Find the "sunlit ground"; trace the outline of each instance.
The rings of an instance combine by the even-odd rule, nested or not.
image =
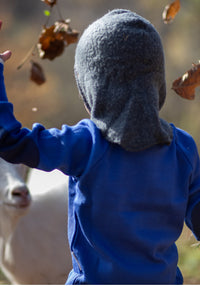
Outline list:
[[[183,232],[179,240],[178,240],[177,244],[179,251],[179,266],[183,274],[184,278],[184,284],[200,284],[200,246],[193,236],[189,230],[185,227]]]

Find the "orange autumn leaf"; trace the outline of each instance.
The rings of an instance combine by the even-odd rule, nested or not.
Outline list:
[[[44,27],[38,41],[38,47],[40,58],[44,59],[47,58],[51,60],[61,55],[64,51],[65,47],[69,45],[78,41],[78,38],[79,32],[75,30],[71,29],[70,24],[69,26],[70,20],[66,20],[64,21],[59,21],[55,22],[55,24],[48,28]]]
[[[48,5],[52,7],[57,3],[57,0],[41,0],[41,1],[46,3]]]
[[[30,79],[34,82],[39,85],[43,84],[46,81],[44,73],[42,68],[38,63],[31,61],[31,68]]]
[[[192,68],[188,71],[181,77],[174,81],[172,85],[172,89],[179,95],[184,98],[191,100],[193,100],[195,97],[195,88],[199,86],[200,86],[200,63],[198,64],[193,64]]]
[[[165,24],[171,23],[180,9],[180,0],[176,0],[170,4],[166,6],[163,12],[162,17],[164,21]]]

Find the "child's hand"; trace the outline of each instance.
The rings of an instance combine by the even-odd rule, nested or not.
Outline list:
[[[6,51],[2,53],[0,53],[0,57],[4,62],[8,60],[11,56],[11,51],[7,50],[9,51]]]
[[[6,51],[2,53],[0,53],[0,57],[4,62],[8,60],[11,56],[11,51],[9,50],[7,51]],[[0,31],[2,26],[2,21],[0,19]]]

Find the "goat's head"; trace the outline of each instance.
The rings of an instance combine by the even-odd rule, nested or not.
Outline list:
[[[6,162],[2,159],[0,159],[0,205],[1,209],[3,207],[12,211],[14,210],[23,211],[29,206],[31,201],[31,197],[28,188],[26,184],[26,180],[28,171],[28,168],[21,164],[17,165]]]

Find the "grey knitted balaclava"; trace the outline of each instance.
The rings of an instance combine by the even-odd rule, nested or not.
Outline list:
[[[157,144],[170,144],[173,136],[171,125],[159,117],[159,111],[164,104],[166,93],[163,49],[160,38],[157,32],[150,22],[135,13],[127,10],[118,9],[110,12],[89,26],[84,32],[80,39],[76,49],[74,70],[78,88],[84,102],[91,114],[91,119],[101,131],[104,137],[110,142],[119,144],[120,146],[129,151],[137,151],[142,150]]]

